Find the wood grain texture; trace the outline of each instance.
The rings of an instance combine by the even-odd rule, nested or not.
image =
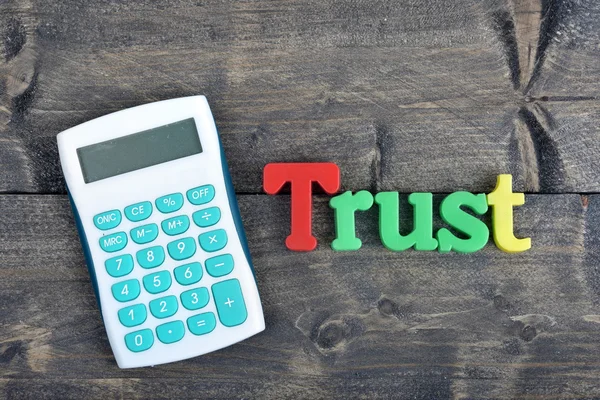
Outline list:
[[[54,140],[57,133],[89,119],[139,104],[186,95],[206,94],[211,104],[229,161],[236,190],[241,193],[261,192],[261,170],[266,163],[276,161],[332,161],[341,165],[344,188],[357,189],[446,192],[471,187],[483,191],[498,173],[514,173],[516,188],[532,192],[597,192],[598,181],[581,169],[570,169],[563,159],[596,157],[596,148],[565,146],[541,129],[534,110],[542,101],[536,97],[543,86],[543,97],[561,96],[575,109],[580,108],[576,92],[582,87],[595,87],[597,35],[572,34],[568,45],[557,43],[561,31],[554,19],[592,29],[597,6],[590,1],[563,8],[532,0],[388,1],[258,1],[238,2],[173,0],[157,2],[54,1],[12,0],[0,4],[6,56],[2,64],[7,90],[0,99],[5,120],[2,130],[0,167],[11,172],[0,177],[0,192],[65,193]],[[585,56],[581,74],[568,65],[569,59]],[[576,123],[597,126],[597,112]],[[590,141],[598,141],[598,129],[590,131]],[[574,71],[564,75],[568,83],[561,87],[563,69]]]
[[[431,399],[600,398],[600,271],[600,200],[599,133],[600,4],[593,0],[333,0],[235,1],[207,0],[115,1],[93,0],[0,0],[0,281],[0,399],[151,398],[390,398]],[[55,134],[95,117],[148,102],[195,94],[207,95],[227,154],[254,261],[267,324],[266,332],[232,347],[194,359],[153,368],[120,371],[114,362],[81,252],[59,165]],[[535,193],[515,212],[517,235],[533,237],[533,250],[515,256],[502,253],[491,242],[483,251],[469,255],[385,251],[378,238],[376,209],[357,215],[357,229],[365,245],[359,252],[337,253],[328,248],[334,236],[332,215],[325,196],[315,200],[314,230],[320,245],[313,253],[293,253],[284,248],[289,218],[289,197],[260,195],[262,168],[268,161],[333,161],[341,167],[343,189],[451,192],[458,190],[490,192],[499,173],[513,173],[515,189]],[[402,227],[410,225],[406,196],[402,196]]]
[[[600,196],[560,195],[528,195],[525,204],[515,212],[516,235],[533,237],[533,250],[515,255],[500,252],[491,242],[482,252],[464,255],[409,251],[396,253],[385,250],[378,239],[376,210],[359,214],[357,227],[364,247],[356,252],[336,253],[329,248],[333,235],[332,213],[324,196],[316,199],[314,222],[319,248],[311,253],[286,252],[283,242],[288,230],[289,197],[241,195],[240,206],[254,261],[267,324],[266,332],[234,346],[199,358],[152,368],[120,371],[114,361],[99,314],[67,200],[64,196],[0,196],[0,253],[3,261],[0,267],[0,396],[11,398],[128,398],[197,397],[316,398],[514,398],[525,397],[592,398],[600,396],[598,383],[600,318],[597,306],[600,300],[599,249]],[[402,196],[402,227],[410,225],[408,204]],[[435,227],[443,226],[436,217]]]

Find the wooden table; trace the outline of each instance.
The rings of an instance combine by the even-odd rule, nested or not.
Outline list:
[[[282,1],[150,0],[1,0],[0,29],[4,51],[0,60],[0,392],[2,398],[284,398],[600,398],[600,232],[600,101],[600,3],[594,0],[288,0]],[[265,332],[232,347],[202,357],[152,368],[119,370],[112,355],[83,258],[57,157],[56,133],[90,119],[147,102],[198,94],[207,95],[222,137],[256,269],[267,325]],[[334,237],[333,214],[326,195],[315,196],[314,232],[320,243],[316,251],[305,253],[288,252],[283,242],[289,231],[289,195],[269,196],[262,193],[262,169],[267,162],[330,161],[341,166],[343,190],[401,191],[403,229],[411,230],[407,192],[434,191],[436,202],[452,191],[491,192],[498,174],[513,173],[515,191],[526,191],[526,204],[515,211],[516,235],[532,237],[532,250],[518,254],[503,253],[490,242],[483,251],[467,255],[409,251],[397,253],[386,250],[378,239],[377,208],[357,215],[357,229],[364,248],[354,252],[335,252],[329,247]]]

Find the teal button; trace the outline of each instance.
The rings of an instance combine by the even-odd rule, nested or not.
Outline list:
[[[153,294],[157,294],[165,291],[169,289],[172,282],[170,273],[167,271],[161,271],[151,274],[147,275],[143,277],[143,283],[144,287],[149,293]]]
[[[136,258],[139,265],[143,268],[147,269],[154,268],[160,266],[164,262],[165,256],[164,249],[160,246],[155,246],[141,250],[136,253]]]
[[[195,224],[200,227],[208,227],[214,225],[219,221],[221,216],[220,209],[216,207],[209,208],[197,211],[192,214],[193,219]]]
[[[130,235],[133,241],[138,244],[145,244],[155,240],[158,235],[158,226],[155,224],[148,224],[133,229],[130,231]]]
[[[119,232],[108,235],[101,237],[99,240],[100,247],[106,252],[114,252],[122,250],[126,246],[128,241],[127,236],[124,232]]]
[[[165,318],[169,317],[173,315],[177,312],[178,308],[178,304],[176,296],[170,295],[172,296],[166,296],[158,299],[152,300],[149,304],[151,313],[154,317],[159,318]]]
[[[132,256],[128,254],[124,254],[119,256],[108,259],[105,262],[105,266],[108,274],[113,277],[121,277],[126,275],[130,273],[133,269],[134,265]]]
[[[215,192],[213,185],[206,185],[194,188],[187,191],[187,198],[189,202],[195,205],[200,205],[205,204],[209,202],[214,198]]]
[[[148,329],[144,329],[142,330],[130,333],[125,336],[125,342],[128,349],[133,352],[139,352],[147,350],[153,345],[154,341],[154,336],[152,330]]]
[[[165,220],[161,222],[162,229],[166,234],[172,236],[176,235],[181,234],[187,231],[189,227],[189,219],[186,215],[182,215]]]
[[[223,325],[230,327],[242,324],[247,319],[247,311],[239,282],[236,278],[224,281],[212,285],[212,291],[215,303],[218,311],[219,319]]]
[[[209,300],[209,294],[208,289],[202,287],[182,292],[180,296],[182,304],[186,309],[191,310],[196,310],[204,307],[208,304]]]
[[[119,210],[112,210],[105,212],[101,213],[94,216],[94,223],[97,228],[103,230],[107,230],[112,229],[116,227],[120,224],[121,220],[121,214]]]
[[[184,323],[181,321],[174,321],[168,323],[157,326],[156,331],[158,338],[162,343],[166,344],[170,344],[176,342],[180,340],[184,337],[185,331]]]
[[[214,315],[211,311],[206,313],[201,314],[188,318],[187,321],[188,329],[195,335],[201,335],[209,333],[215,329],[216,325],[216,320]]]
[[[188,237],[171,242],[167,245],[167,249],[170,256],[172,258],[175,260],[183,260],[189,258],[195,254],[196,250],[196,246],[195,242],[193,238]]]
[[[217,251],[223,249],[227,243],[227,235],[224,229],[218,229],[199,235],[199,242],[201,247],[204,251],[211,252]]]
[[[196,283],[202,278],[203,273],[202,268],[200,263],[196,262],[194,263],[186,264],[178,267],[174,269],[175,278],[178,283],[182,285],[188,285]]]
[[[114,297],[117,301],[121,302],[125,302],[130,301],[135,299],[139,296],[140,292],[140,286],[139,281],[135,279],[131,279],[113,284],[111,289]]]
[[[205,264],[208,274],[214,277],[220,277],[228,274],[232,271],[234,266],[234,262],[233,258],[231,254],[222,255],[210,258],[205,261]]]
[[[157,199],[156,199],[155,203],[158,210],[163,213],[169,213],[174,212],[180,209],[183,205],[183,195],[180,193],[174,193],[169,195],[163,196]]]
[[[126,327],[133,327],[141,324],[145,322],[147,315],[146,306],[142,304],[135,305],[123,308],[118,311],[118,317],[121,323]]]
[[[150,217],[153,211],[152,202],[146,201],[131,205],[125,208],[125,215],[127,219],[133,222],[138,222],[146,219]]]

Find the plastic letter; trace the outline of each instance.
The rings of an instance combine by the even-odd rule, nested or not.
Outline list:
[[[483,248],[489,240],[489,231],[485,223],[477,218],[461,209],[461,205],[469,208],[479,215],[485,214],[488,210],[488,206],[485,193],[476,195],[468,192],[456,192],[447,196],[442,202],[440,208],[440,213],[442,218],[445,222],[471,238],[465,239],[457,237],[449,230],[445,228],[440,229],[437,234],[439,245],[439,251],[443,253],[453,250],[460,253],[470,253],[475,252]]]
[[[493,192],[487,195],[488,204],[492,207],[493,237],[496,244],[501,250],[511,253],[521,252],[531,248],[531,238],[518,239],[514,236],[513,225],[513,206],[518,206],[523,205],[525,201],[525,197],[523,193],[512,193],[512,175],[508,174],[502,174],[497,177],[497,185]]]
[[[291,182],[291,233],[286,239],[286,245],[290,250],[299,251],[313,251],[317,244],[317,240],[312,234],[312,183],[317,181],[327,194],[334,194],[339,190],[340,182],[340,172],[338,166],[333,163],[270,163],[265,166],[263,174],[263,186],[266,193],[275,194],[280,191],[285,183]]]
[[[413,193],[409,195],[408,201],[413,207],[413,231],[408,235],[404,236],[399,233],[399,197],[398,192],[380,192],[375,197],[375,202],[380,206],[379,221],[380,237],[385,247],[393,251],[403,251],[414,246],[415,250],[436,250],[438,242],[433,236],[433,210],[432,199],[433,197],[431,193]]]
[[[373,197],[370,192],[362,190],[353,195],[351,191],[348,191],[331,199],[329,203],[330,207],[334,209],[336,235],[336,239],[332,242],[331,246],[333,250],[337,251],[358,250],[362,245],[361,240],[356,237],[355,226],[355,211],[358,210],[364,211],[370,209],[373,204]]]

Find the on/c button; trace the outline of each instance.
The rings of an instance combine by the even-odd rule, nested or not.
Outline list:
[[[111,210],[95,215],[93,219],[96,227],[101,230],[108,230],[116,227],[120,224],[121,220],[121,212],[118,210]]]

